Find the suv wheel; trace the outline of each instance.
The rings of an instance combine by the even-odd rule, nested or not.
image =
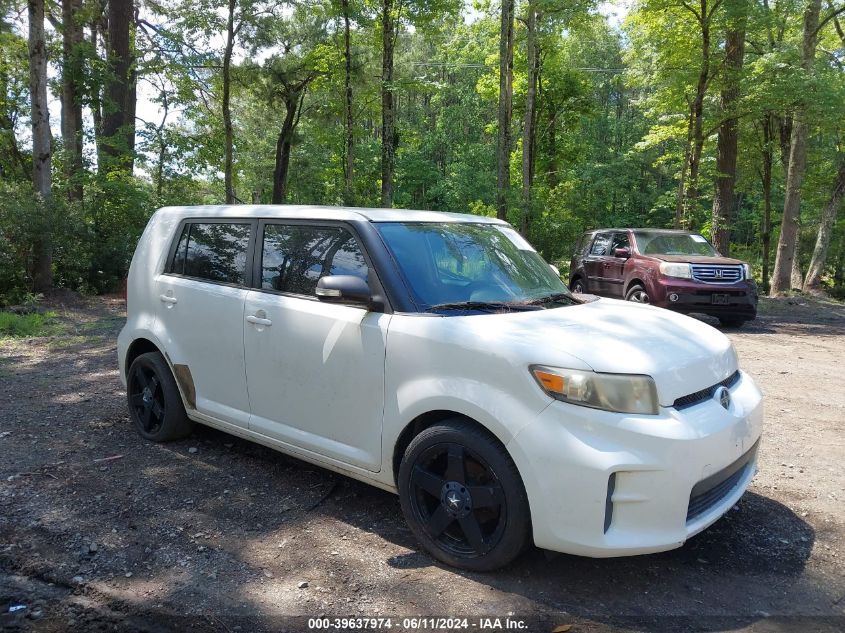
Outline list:
[[[414,438],[406,450],[399,471],[399,493],[403,514],[416,537],[433,557],[452,566],[477,571],[488,571],[505,565],[518,556],[527,543],[530,523],[528,503],[519,473],[503,446],[487,433],[459,418],[455,418],[425,429]]]
[[[649,296],[645,288],[639,284],[634,284],[628,291],[626,295],[626,300],[639,303],[649,304],[650,300]]]
[[[141,436],[152,441],[160,442],[178,439],[190,435],[192,423],[187,416],[177,385],[163,356],[157,352],[150,352],[138,356],[131,364],[127,380],[127,395],[131,420]]]
[[[573,293],[582,294],[586,291],[585,290],[582,280],[579,278],[573,279],[571,290]]]

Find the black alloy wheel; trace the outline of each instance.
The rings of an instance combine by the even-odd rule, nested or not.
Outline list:
[[[429,552],[439,559],[451,565],[479,571],[493,569],[508,563],[520,553],[527,541],[528,525],[528,507],[521,481],[515,467],[501,444],[484,432],[462,420],[454,420],[425,430],[413,440],[400,469],[400,497],[405,515],[414,532]]]
[[[573,293],[582,294],[585,292],[583,283],[580,278],[577,278],[573,281],[571,289]]]
[[[159,442],[178,439],[191,433],[192,423],[188,418],[177,385],[163,356],[155,351],[138,356],[131,364],[127,378],[127,396],[131,420],[140,434],[147,439]]]
[[[153,434],[160,430],[165,418],[166,405],[160,381],[154,371],[150,368],[137,365],[131,374],[129,382],[130,402],[134,414],[145,433]]]

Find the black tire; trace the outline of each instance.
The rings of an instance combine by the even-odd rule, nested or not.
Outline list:
[[[629,289],[625,297],[626,300],[638,303],[650,304],[650,298],[646,289],[640,284],[634,284]]]
[[[586,291],[583,281],[577,276],[572,282],[571,288],[570,288],[573,293],[584,294]]]
[[[719,317],[719,320],[722,326],[726,327],[739,328],[745,323],[746,319],[742,318],[730,317]]]
[[[134,426],[142,437],[157,442],[164,442],[183,438],[191,433],[193,424],[186,414],[183,402],[174,378],[163,356],[156,351],[139,355],[132,363],[127,376],[127,398],[130,417]]]
[[[464,419],[454,418],[425,429],[411,441],[401,462],[398,481],[401,507],[407,523],[424,548],[435,558],[451,566],[474,571],[489,571],[506,565],[519,555],[529,541],[530,521],[529,506],[520,475],[505,449],[493,436]]]

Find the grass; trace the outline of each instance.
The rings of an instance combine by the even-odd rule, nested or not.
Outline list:
[[[0,312],[0,337],[29,337],[49,335],[55,331],[57,313],[50,311],[43,313],[33,313],[21,315],[9,312]]]

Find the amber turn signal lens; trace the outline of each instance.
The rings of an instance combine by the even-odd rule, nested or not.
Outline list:
[[[559,375],[537,369],[535,369],[533,373],[537,379],[547,391],[562,394],[564,393],[564,378]]]

